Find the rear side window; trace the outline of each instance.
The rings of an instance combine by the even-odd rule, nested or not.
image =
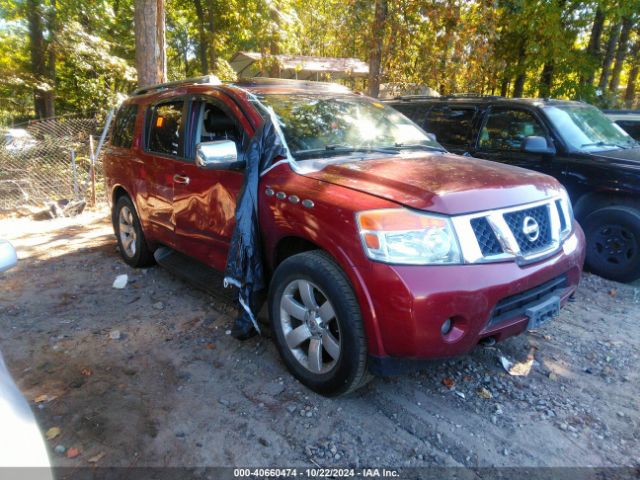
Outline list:
[[[442,107],[435,107],[429,113],[426,121],[425,130],[436,135],[436,140],[440,143],[446,145],[465,146],[469,144],[469,140],[473,124],[473,120],[475,113],[475,109],[471,108],[451,107],[446,106]]]
[[[111,145],[118,147],[130,148],[133,144],[134,128],[138,109],[138,105],[127,105],[120,108],[115,118],[111,139]]]
[[[640,120],[618,120],[614,123],[616,123],[622,128],[630,135],[636,140],[640,140]]]
[[[184,101],[174,101],[154,106],[151,112],[149,124],[148,150],[155,153],[179,156],[181,149],[182,121]]]
[[[421,127],[424,127],[425,119],[428,108],[426,105],[414,104],[410,104],[406,103],[404,104],[391,104],[391,106],[410,119]]]

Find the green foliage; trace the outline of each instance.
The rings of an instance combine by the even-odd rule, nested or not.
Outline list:
[[[236,77],[227,61],[240,50],[262,52],[266,71],[275,66],[269,55],[280,53],[336,57],[354,57],[368,61],[372,34],[383,36],[382,81],[403,85],[425,85],[442,92],[513,93],[519,83],[523,96],[547,95],[582,99],[603,104],[618,105],[624,92],[598,92],[596,88],[611,27],[629,17],[634,25],[626,51],[619,85],[626,86],[632,66],[638,63],[637,52],[629,47],[639,42],[640,0],[388,0],[389,10],[383,30],[371,33],[375,2],[368,0],[166,0],[166,22],[168,75],[170,80],[210,73],[231,81]],[[56,113],[87,113],[103,109],[115,101],[118,94],[130,91],[136,85],[133,0],[0,0],[0,125],[33,115],[33,90],[54,91]],[[37,77],[32,71],[27,1],[41,5],[46,52],[55,54],[55,77]],[[593,56],[587,53],[597,8],[605,15],[599,49]],[[352,87],[364,89],[364,83],[350,82]]]

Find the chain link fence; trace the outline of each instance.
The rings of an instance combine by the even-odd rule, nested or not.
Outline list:
[[[60,205],[104,198],[102,170],[99,160],[95,162],[95,166],[92,170],[92,150],[94,153],[104,126],[104,118],[79,118],[68,116],[55,118],[32,122],[7,128],[0,127],[0,211],[11,211],[22,208],[44,207],[53,203]]]

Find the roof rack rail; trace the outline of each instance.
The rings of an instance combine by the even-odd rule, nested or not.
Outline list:
[[[391,99],[394,100],[402,100],[421,99],[442,98],[441,96],[431,95],[399,95],[401,96],[396,96]]]
[[[131,95],[135,96],[142,95],[184,85],[201,84],[221,85],[222,83],[216,75],[206,75],[204,76],[175,81],[151,85],[139,88],[133,91]]]
[[[505,98],[499,95],[483,94],[482,94],[470,92],[460,92],[462,93],[458,93],[450,94],[444,97],[453,98],[481,98],[494,99]]]

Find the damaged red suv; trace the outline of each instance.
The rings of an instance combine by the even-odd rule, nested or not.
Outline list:
[[[443,358],[467,353],[483,340],[501,340],[534,328],[556,316],[578,285],[584,258],[584,238],[564,189],[554,178],[523,169],[450,154],[406,117],[387,106],[333,84],[262,79],[223,84],[204,78],[140,89],[124,103],[117,114],[104,166],[112,203],[114,228],[123,259],[132,266],[144,266],[172,255],[199,263],[193,272],[206,268],[224,270],[234,225],[236,202],[243,183],[245,165],[242,151],[266,117],[275,118],[289,154],[261,173],[258,190],[258,213],[264,263],[269,283],[268,311],[277,347],[285,364],[298,379],[312,389],[328,396],[350,392],[366,381],[367,373],[390,374],[409,359]]]

